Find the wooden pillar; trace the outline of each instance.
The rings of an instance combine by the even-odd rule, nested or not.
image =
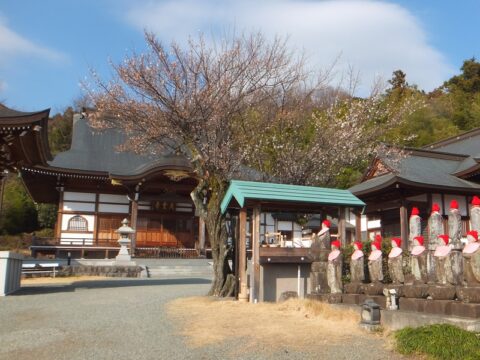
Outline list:
[[[57,219],[55,229],[55,237],[57,238],[59,245],[61,236],[63,211],[64,193],[64,188],[65,187],[61,186],[58,188],[59,194],[59,201],[57,213]]]
[[[346,245],[346,220],[345,215],[346,209],[343,207],[339,207],[338,212],[338,233],[339,239],[343,247]]]
[[[233,266],[232,266],[235,276],[235,281],[234,296],[238,301],[239,287],[239,264],[238,266],[239,258],[239,225],[238,216],[232,216],[231,219],[231,228],[233,232],[234,247]]]
[[[238,254],[238,272],[237,276],[239,283],[239,288],[238,301],[248,301],[247,286],[247,275],[246,270],[247,266],[246,231],[246,220],[247,216],[246,209],[242,208],[239,213],[239,225]]]
[[[99,229],[98,225],[99,223],[99,218],[98,220],[99,212],[99,198],[100,194],[97,192],[95,195],[95,205],[94,224],[94,240],[95,244],[99,245],[99,235],[98,237]]]
[[[250,298],[251,302],[255,303],[260,301],[259,297],[260,283],[260,267],[259,260],[260,238],[260,215],[261,209],[259,203],[253,207],[252,226],[252,268],[251,281]]]
[[[205,226],[205,222],[203,218],[201,217],[199,217],[199,248],[200,254],[205,254],[205,240],[206,238],[205,233],[206,229]]]
[[[131,255],[133,256],[135,255],[136,241],[137,222],[138,214],[138,193],[136,193],[134,198],[131,203],[131,220],[130,227],[134,229],[136,233],[132,234],[131,243]]]
[[[400,229],[402,244],[402,249],[408,249],[408,230],[409,226],[408,221],[408,210],[405,202],[402,198],[402,200],[400,208]]]
[[[0,173],[0,218],[1,220],[3,210],[4,194],[5,190],[5,186],[7,178],[7,174],[2,170]]]
[[[359,241],[362,242],[361,220],[361,218],[362,220],[360,211],[355,211],[355,241]]]

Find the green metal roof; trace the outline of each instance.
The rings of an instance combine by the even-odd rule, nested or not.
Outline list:
[[[233,197],[242,208],[245,204],[245,200],[249,199],[262,201],[263,200],[278,202],[305,203],[312,203],[322,205],[344,206],[355,207],[364,207],[365,203],[352,194],[350,191],[337,189],[308,186],[291,185],[271,183],[246,181],[232,180],[228,189],[221,203],[221,210],[223,214],[226,211]]]

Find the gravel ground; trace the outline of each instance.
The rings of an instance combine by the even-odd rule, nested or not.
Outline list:
[[[403,358],[385,349],[383,338],[371,336],[358,338],[346,344],[325,345],[300,352],[289,349],[263,349],[259,346],[248,350],[240,337],[218,345],[192,349],[187,345],[187,341],[178,335],[179,329],[168,319],[163,305],[174,298],[203,295],[208,291],[210,281],[206,279],[184,279],[118,279],[88,282],[79,282],[68,285],[30,285],[23,288],[17,295],[0,298],[0,359],[33,359],[37,360],[68,359],[246,359],[396,359]]]

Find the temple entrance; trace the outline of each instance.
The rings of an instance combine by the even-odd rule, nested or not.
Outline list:
[[[195,248],[195,229],[196,219],[193,215],[170,214],[142,214],[140,213],[137,220],[136,247],[166,247],[191,248]]]

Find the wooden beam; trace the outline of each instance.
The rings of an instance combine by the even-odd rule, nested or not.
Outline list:
[[[342,207],[338,207],[338,235],[340,239],[342,246],[346,246],[346,220],[345,216],[346,208]]]
[[[361,221],[361,216],[360,212],[356,211],[355,214],[355,241],[362,241]]]
[[[252,223],[252,255],[251,294],[251,302],[256,303],[260,301],[259,297],[260,283],[260,259],[259,255],[260,245],[260,217],[261,209],[260,204],[256,204],[253,208]]]
[[[95,206],[94,225],[94,240],[97,246],[98,246],[99,242],[98,236],[99,230],[98,223],[99,225],[99,218],[98,220],[99,214],[99,194],[97,191],[95,194]]]
[[[239,271],[237,276],[239,283],[239,288],[238,301],[248,301],[247,286],[247,275],[246,271],[247,265],[246,237],[246,221],[247,215],[246,208],[241,208],[239,214],[239,244],[238,248],[239,256],[238,267]]]
[[[131,202],[131,225],[130,223],[131,228],[135,229],[135,233],[133,235],[132,233],[131,246],[131,254],[133,257],[135,253],[136,243],[136,232],[137,228],[138,210],[138,201],[136,196]]]
[[[405,201],[402,201],[402,205],[400,207],[400,228],[402,244],[402,248],[405,250],[408,249],[408,219],[408,212],[407,207]]]
[[[57,220],[55,230],[55,234],[56,238],[60,239],[61,235],[62,226],[63,214],[63,200],[64,192],[63,190],[59,190],[59,201],[57,215]]]

